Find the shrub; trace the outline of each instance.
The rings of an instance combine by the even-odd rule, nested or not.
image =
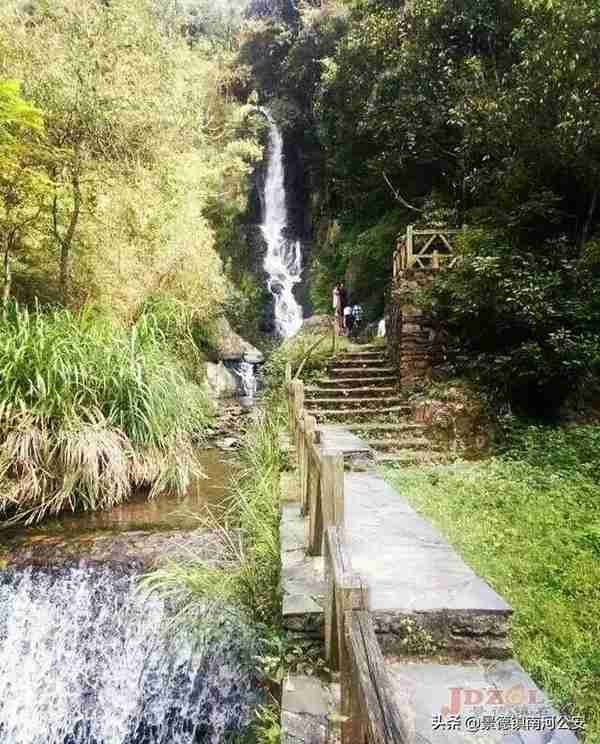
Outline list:
[[[581,380],[598,369],[600,362],[600,290],[592,272],[570,258],[573,248],[561,240],[545,244],[534,250],[517,245],[504,233],[472,229],[464,234],[460,245],[461,263],[452,270],[438,273],[430,290],[422,294],[421,303],[449,333],[450,341],[449,353],[456,370],[482,383],[498,397],[537,414],[553,413]]]
[[[166,350],[164,339],[154,322],[144,316],[131,330],[88,315],[76,316],[65,310],[45,313],[9,306],[0,325],[0,478],[2,485],[0,508],[11,520],[37,521],[48,513],[57,513],[66,508],[100,509],[123,501],[135,485],[150,484],[150,497],[170,487],[182,492],[197,469],[191,439],[201,436],[211,414],[201,390],[187,380],[178,364]]]

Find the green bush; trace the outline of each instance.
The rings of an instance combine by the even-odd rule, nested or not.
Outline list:
[[[544,244],[535,251],[515,244],[507,234],[481,229],[472,229],[465,232],[459,242],[460,263],[452,270],[438,273],[430,290],[421,296],[421,303],[449,334],[449,354],[456,371],[476,379],[500,398],[536,414],[553,414],[581,380],[597,371],[600,366],[600,286],[591,272],[571,259],[572,247],[561,241]]]
[[[267,381],[267,389],[274,389],[281,386],[285,378],[285,369],[288,362],[292,365],[292,375],[301,374],[301,378],[305,381],[309,381],[322,375],[333,352],[333,336],[331,331],[320,333],[301,333],[294,337],[283,341],[269,356],[264,368],[265,377]],[[343,350],[350,345],[349,339],[339,336],[336,340],[336,352]]]
[[[123,501],[137,484],[151,484],[151,496],[170,487],[183,492],[196,468],[192,439],[201,436],[210,419],[210,409],[200,388],[190,382],[166,347],[165,338],[153,320],[145,315],[130,329],[85,314],[76,316],[65,310],[44,313],[38,310],[32,312],[14,305],[8,307],[0,324],[0,481],[2,485],[0,509],[11,520],[36,521],[48,513],[57,513],[66,508],[98,509]]]

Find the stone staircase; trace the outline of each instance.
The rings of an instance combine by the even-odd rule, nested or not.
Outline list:
[[[413,422],[411,407],[400,391],[396,372],[388,360],[386,350],[380,346],[360,346],[332,357],[327,367],[327,376],[314,385],[305,387],[305,408],[315,416],[319,424],[338,425],[358,435],[374,450],[376,461],[380,463],[391,463],[407,466],[434,462],[440,459],[438,448],[425,436],[425,426]]]

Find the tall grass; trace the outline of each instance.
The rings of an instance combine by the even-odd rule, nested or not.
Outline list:
[[[276,624],[280,613],[279,579],[280,567],[279,524],[279,480],[284,461],[278,438],[284,420],[278,408],[260,412],[245,433],[241,450],[242,469],[230,488],[229,496],[222,510],[210,509],[199,520],[200,525],[212,531],[217,542],[216,559],[211,563],[193,556],[187,561],[173,562],[145,578],[145,588],[158,591],[169,599],[177,609],[181,621],[194,622],[201,614],[208,618],[234,612],[250,624],[268,626]]]
[[[130,329],[84,314],[76,316],[64,309],[46,313],[9,305],[0,324],[0,508],[10,522],[22,520],[32,522],[67,508],[98,509],[122,502],[136,485],[149,484],[151,497],[170,487],[182,492],[197,469],[191,440],[201,435],[210,418],[210,410],[202,391],[188,380],[179,365],[167,351],[161,332],[148,316],[144,316]]]

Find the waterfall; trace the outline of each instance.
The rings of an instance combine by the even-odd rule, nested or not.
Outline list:
[[[0,573],[0,741],[6,744],[189,744],[222,742],[247,721],[256,698],[251,674],[243,663],[241,634],[224,628],[208,648],[199,642],[197,634],[172,624],[168,610],[159,598],[144,597],[134,588],[135,576],[124,568],[89,566],[8,569]]]
[[[276,332],[279,336],[290,337],[297,333],[301,326],[303,318],[302,309],[293,294],[293,287],[300,282],[302,269],[302,247],[300,241],[289,240],[286,236],[287,218],[286,199],[284,179],[283,146],[282,136],[269,110],[261,109],[269,123],[268,163],[264,193],[264,218],[261,229],[267,245],[264,268],[268,276],[268,287],[274,299]]]
[[[246,361],[241,361],[235,369],[233,370],[240,380],[243,390],[244,396],[253,401],[256,397],[258,387],[258,383],[255,372],[255,365]]]

